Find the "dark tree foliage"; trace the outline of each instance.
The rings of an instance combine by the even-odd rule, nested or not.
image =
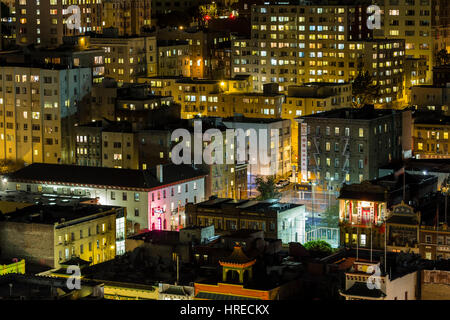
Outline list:
[[[306,243],[303,245],[309,252],[312,257],[324,257],[331,254],[333,250],[331,246],[328,242],[321,240],[313,240],[315,241],[310,241]]]
[[[256,198],[259,200],[265,200],[270,199],[279,198],[281,197],[281,193],[277,191],[275,181],[276,180],[272,177],[268,177],[265,181],[264,178],[258,177],[255,182],[256,182],[257,188],[256,186],[257,191],[261,194]]]
[[[442,49],[436,53],[436,63],[438,66],[445,65],[450,63],[450,54],[448,53],[446,49]]]
[[[373,84],[373,78],[368,71],[364,72],[360,70],[357,76],[352,83],[352,87],[354,98],[353,106],[356,108],[360,108],[367,104],[372,104],[377,101],[380,96],[380,90],[379,85]]]

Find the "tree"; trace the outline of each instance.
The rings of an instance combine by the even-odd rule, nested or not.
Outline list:
[[[5,174],[13,172],[18,170],[24,167],[25,165],[25,163],[23,161],[19,160],[16,161],[12,160],[8,160],[2,159],[4,160],[0,160],[0,174]]]
[[[321,212],[321,220],[323,224],[327,227],[332,228],[337,228],[339,223],[339,205],[337,204],[327,208],[322,214]]]
[[[353,81],[352,85],[352,89],[354,98],[353,105],[356,108],[360,108],[366,104],[376,102],[381,95],[380,93],[380,89],[378,84],[374,84],[373,78],[368,71],[364,72],[360,70],[357,76]]]
[[[438,66],[443,65],[445,65],[449,63],[450,61],[450,55],[447,51],[446,49],[442,49],[436,53],[436,63]]]
[[[332,253],[333,251],[332,247],[331,246],[328,242],[321,240],[313,240],[315,241],[310,241],[306,243],[303,245],[309,252],[312,257],[324,257]]]
[[[257,191],[261,194],[256,198],[259,200],[265,200],[269,199],[280,198],[281,197],[281,193],[276,190],[275,179],[272,177],[268,177],[265,181],[263,177],[259,177],[255,180],[257,187],[256,186]]]

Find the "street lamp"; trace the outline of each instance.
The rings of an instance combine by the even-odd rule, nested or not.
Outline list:
[[[312,192],[312,224],[315,228],[314,210],[314,205],[315,191],[315,187],[317,183],[315,182],[310,183],[312,184],[312,190],[311,188]]]
[[[330,181],[328,188],[329,189],[328,192],[329,203],[328,207],[332,206],[331,205],[331,198],[332,184],[333,180],[334,182],[334,177],[332,177],[331,176]]]

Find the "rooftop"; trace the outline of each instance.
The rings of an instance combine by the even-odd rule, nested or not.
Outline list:
[[[229,198],[213,198],[197,204],[195,205],[200,208],[217,209],[222,209],[223,205],[233,206],[239,209],[244,209],[248,212],[258,212],[262,213],[266,212],[270,210],[275,210],[284,211],[293,208],[302,206],[302,205],[290,203],[280,203],[275,199],[266,200],[262,201],[252,200],[236,200]]]
[[[252,259],[248,257],[247,256],[243,251],[241,246],[240,245],[236,245],[233,251],[230,256],[223,258],[220,259],[219,262],[222,266],[224,264],[245,265],[250,265],[255,263],[257,261],[254,259]]]
[[[16,67],[29,68],[33,68],[49,70],[57,70],[78,69],[88,69],[85,67],[78,67],[74,66],[70,68],[68,68],[68,66],[60,64],[50,64],[34,62],[27,62],[23,63],[13,62],[9,62],[1,61],[0,59],[0,66],[3,67]]]
[[[108,215],[117,214],[117,211],[110,211],[120,207],[83,204],[76,206],[43,205],[35,205],[23,208],[10,213],[1,215],[0,220],[11,222],[45,224],[51,225],[64,223],[64,226],[68,225],[72,221],[80,219],[84,222],[97,218],[97,214]],[[77,221],[78,223],[82,221]]]
[[[343,108],[335,109],[323,112],[300,117],[296,119],[335,119],[358,120],[372,120],[383,117],[390,116],[403,112],[403,111],[391,109],[376,109],[371,105],[367,105],[362,108],[358,109],[350,108]]]
[[[181,165],[169,164],[163,165],[163,180],[162,184],[157,178],[156,173],[156,166],[147,170],[139,170],[99,167],[38,163],[34,163],[13,173],[5,175],[9,181],[24,181],[47,183],[57,183],[90,185],[95,187],[106,186],[119,188],[140,189],[152,189],[190,179],[199,178],[205,176],[204,172],[189,165],[179,164]]]
[[[356,184],[346,185],[348,184],[343,184],[338,199],[349,199],[384,202],[390,199],[390,193],[402,191],[404,182],[408,189],[419,190],[425,186],[430,185],[437,182],[437,178],[432,175],[420,175],[407,173],[398,175],[394,174]],[[403,179],[403,175],[405,175],[405,179]]]
[[[86,202],[90,202],[93,200],[87,197],[76,195],[66,195],[46,193],[33,193],[24,191],[12,190],[7,190],[5,191],[0,191],[0,210],[5,210],[5,204],[9,208],[16,206],[16,208],[25,206],[30,204],[69,206],[75,206],[81,203]]]
[[[233,116],[235,117],[222,118],[222,122],[228,122],[247,123],[252,123],[267,124],[279,122],[284,121],[286,121],[286,119],[268,118],[253,118],[238,116]]]
[[[386,169],[397,170],[405,166],[405,170],[410,171],[420,171],[421,173],[426,172],[435,172],[450,173],[450,159],[418,159],[410,158],[403,162],[395,162],[379,168],[382,169]]]

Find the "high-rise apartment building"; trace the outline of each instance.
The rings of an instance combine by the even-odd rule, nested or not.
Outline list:
[[[110,27],[117,28],[119,35],[138,35],[142,33],[143,28],[151,26],[151,0],[102,0],[102,28],[108,28]]]
[[[298,143],[298,123],[295,119],[301,116],[309,115],[340,108],[351,107],[352,101],[352,87],[350,83],[338,83],[317,82],[313,83],[306,83],[300,86],[289,86],[282,108],[282,119],[291,119],[291,147],[292,153],[291,160],[293,165],[297,165],[299,152]]]
[[[438,15],[433,4],[433,0],[378,0],[373,3],[380,7],[381,11],[381,29],[374,30],[374,37],[397,39],[405,39],[405,56],[412,58],[425,58],[429,67],[427,71],[427,82],[431,83],[432,75],[431,71],[434,60],[434,40],[432,36],[433,26],[434,16]]]
[[[405,152],[411,151],[411,111],[397,111],[390,109],[383,110],[375,109],[370,105],[357,110],[349,108],[338,109],[298,118],[299,124],[300,167],[299,176],[304,181],[315,181],[320,185],[338,187],[343,183],[357,183],[378,177],[378,168],[396,160],[401,160]]]
[[[174,97],[174,102],[181,104],[181,117],[184,119],[191,119],[197,116],[227,117],[231,117],[238,113],[248,117],[273,118],[280,118],[284,99],[284,95],[278,92],[278,84],[266,84],[263,92],[252,92],[252,83],[249,76],[236,76],[232,79],[216,80],[197,79],[174,77],[158,77],[140,78],[139,82],[145,82],[150,84],[154,94]]]
[[[72,133],[74,121],[74,116],[78,110],[78,104],[89,92],[92,85],[92,71],[88,68],[67,68],[60,66],[53,66],[39,67],[31,65],[17,65],[5,64],[0,67],[0,159],[22,160],[29,164],[34,162],[51,163],[70,163],[74,161]]]
[[[92,45],[104,48],[105,77],[110,77],[115,79],[118,83],[122,84],[128,82],[135,83],[139,77],[146,76],[157,76],[157,54],[156,37],[120,36],[117,35],[117,29],[105,29],[103,34],[91,35],[91,41]]]
[[[101,0],[16,0],[15,5],[16,33],[16,43],[21,45],[38,44],[52,46],[56,46],[63,43],[63,37],[77,35],[92,31],[97,32],[101,31],[102,27],[102,16],[101,14],[102,4]],[[79,26],[65,23],[73,15],[79,15]]]
[[[362,34],[361,40],[352,30],[366,21],[356,21],[351,13],[356,9],[352,6],[344,5],[294,5],[273,3],[252,6],[252,31],[250,40],[236,37],[232,40],[232,75],[241,74],[252,75],[255,90],[261,91],[263,84],[270,82],[279,83],[280,91],[287,91],[287,86],[317,81],[341,83],[350,81],[356,77],[359,70],[369,71],[380,88],[381,97],[377,103],[387,103],[403,98],[403,74],[404,40],[372,39],[370,33]]]

